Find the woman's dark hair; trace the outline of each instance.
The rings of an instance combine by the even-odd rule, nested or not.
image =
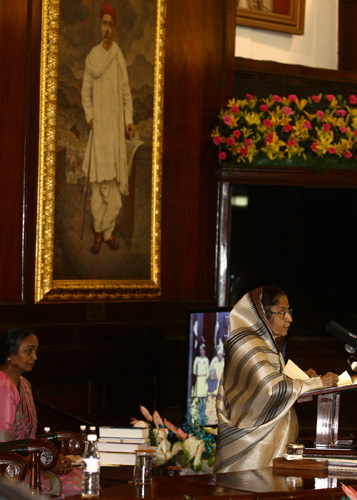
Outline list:
[[[272,315],[271,314],[273,306],[279,303],[280,297],[285,296],[287,297],[287,293],[279,287],[270,285],[268,286],[263,286],[262,301],[263,306],[268,319],[270,319]]]
[[[8,356],[12,354],[17,354],[20,346],[25,339],[34,333],[30,330],[22,327],[12,326],[3,332],[0,336],[0,365],[5,364]]]

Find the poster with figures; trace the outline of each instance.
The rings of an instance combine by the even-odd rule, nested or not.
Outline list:
[[[191,311],[189,315],[189,358],[187,404],[187,416],[189,420],[194,420],[201,425],[217,425],[216,406],[216,397],[220,380],[224,369],[224,345],[229,337],[229,319],[230,309],[220,308],[212,310]]]

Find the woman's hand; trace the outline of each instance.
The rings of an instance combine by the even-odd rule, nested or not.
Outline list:
[[[318,376],[316,371],[314,369],[310,368],[304,372],[310,377],[316,377]]]
[[[338,380],[338,375],[334,373],[330,372],[329,372],[322,376],[321,375],[321,379],[323,384],[323,388],[325,388],[337,386]]]
[[[58,459],[55,465],[50,471],[58,475],[64,475],[68,474],[73,470],[72,463],[71,459],[68,458],[61,454],[58,454]]]

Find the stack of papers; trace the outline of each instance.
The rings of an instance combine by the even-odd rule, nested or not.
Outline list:
[[[293,362],[289,359],[283,371],[283,373],[292,379],[297,380],[308,380],[310,377]],[[352,380],[350,376],[346,370],[339,377],[338,386],[352,385]]]

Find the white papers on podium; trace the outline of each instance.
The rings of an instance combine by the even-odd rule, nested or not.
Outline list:
[[[338,384],[336,384],[340,387],[341,386],[350,385],[352,384],[352,380],[350,376],[347,371],[346,371],[339,375]]]
[[[293,380],[309,380],[310,377],[302,370],[292,361],[289,359],[283,371],[283,373]]]

